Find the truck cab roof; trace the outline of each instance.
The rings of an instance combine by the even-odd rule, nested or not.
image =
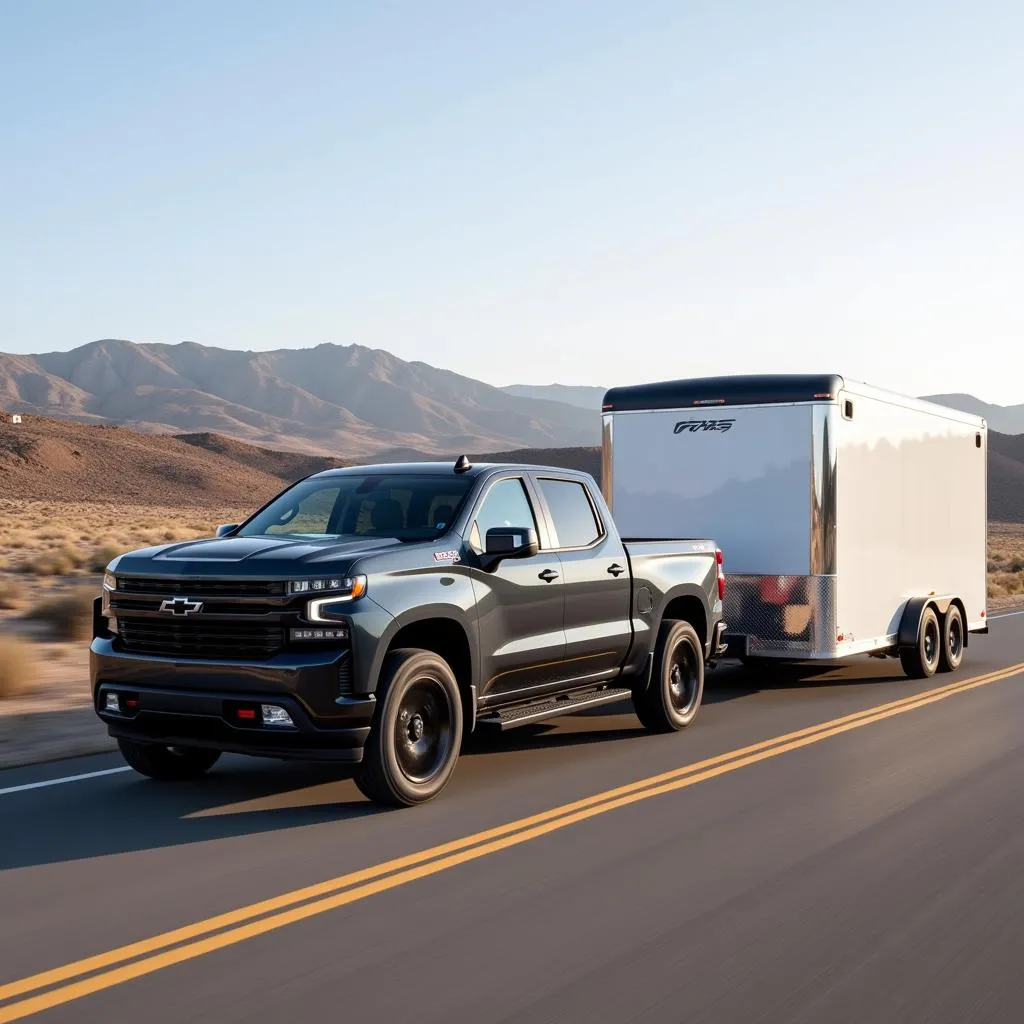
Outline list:
[[[583,471],[538,464],[514,463],[468,463],[464,469],[458,469],[459,461],[448,460],[399,463],[382,463],[325,470],[312,476],[319,477],[354,475],[364,475],[368,473],[439,475],[458,475],[473,479],[496,472],[517,472],[554,474],[583,480],[592,479],[591,475]]]

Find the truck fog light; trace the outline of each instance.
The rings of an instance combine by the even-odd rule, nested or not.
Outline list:
[[[280,706],[263,704],[261,706],[263,726],[272,727],[294,727],[294,723],[288,712]]]
[[[119,695],[116,693],[111,693],[107,692],[105,696],[105,710],[120,713],[120,704]]]

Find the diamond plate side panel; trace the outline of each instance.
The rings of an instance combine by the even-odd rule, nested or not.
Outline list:
[[[748,635],[750,654],[758,653],[801,657],[827,657],[836,655],[837,576],[751,576],[727,574],[724,614],[728,632]]]

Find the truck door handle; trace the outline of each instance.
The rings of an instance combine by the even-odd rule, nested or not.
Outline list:
[[[549,583],[558,577],[558,573],[550,569],[546,569],[538,574],[538,578]]]
[[[615,563],[608,567],[607,572],[616,577],[617,577],[625,571],[621,565]]]

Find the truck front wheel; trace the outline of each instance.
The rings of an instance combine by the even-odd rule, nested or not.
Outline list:
[[[199,778],[207,772],[221,756],[220,751],[190,747],[168,746],[118,739],[118,746],[126,762],[137,772],[151,778],[164,781],[179,781]]]
[[[704,676],[703,646],[696,631],[689,622],[680,620],[666,620],[661,626],[655,650],[652,676],[647,686],[637,685],[632,695],[634,709],[642,724],[650,731],[661,732],[677,731],[690,724],[696,716],[702,699]]]
[[[462,738],[462,704],[457,682],[448,664],[434,652],[414,649],[401,649],[388,653],[377,690],[377,708],[372,730],[355,774],[356,785],[369,800],[390,806],[403,807],[425,802],[436,796],[446,785],[455,767]]]

